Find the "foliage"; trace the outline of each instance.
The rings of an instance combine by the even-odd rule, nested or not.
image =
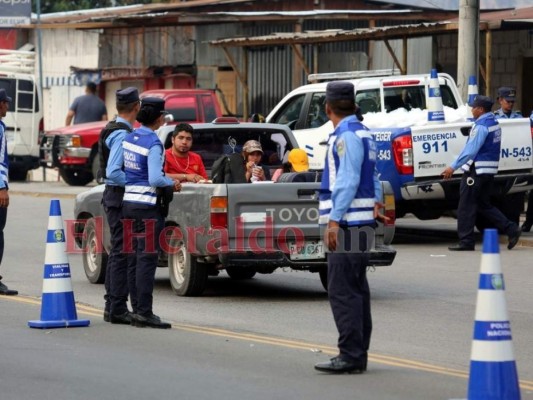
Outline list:
[[[171,0],[41,0],[41,14],[89,9],[95,9],[109,7],[116,7],[136,4],[167,3]],[[33,12],[37,12],[37,1],[35,0],[32,3]]]

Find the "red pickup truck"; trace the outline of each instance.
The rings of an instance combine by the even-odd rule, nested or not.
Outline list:
[[[51,168],[57,168],[61,177],[68,185],[77,186],[84,186],[96,178],[99,167],[98,146],[98,140],[100,132],[107,122],[103,121],[94,122],[69,126],[51,130],[46,132],[42,139],[40,149],[40,157],[41,165]],[[173,120],[170,124],[177,124],[182,122],[193,123],[210,122],[223,115],[215,91],[202,89],[161,89],[144,91],[139,97],[160,97],[165,99],[165,109],[173,116]]]

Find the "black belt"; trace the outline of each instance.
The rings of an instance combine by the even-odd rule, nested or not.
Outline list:
[[[123,193],[125,192],[125,188],[120,186],[112,185],[107,185],[106,184],[105,189],[109,191]]]

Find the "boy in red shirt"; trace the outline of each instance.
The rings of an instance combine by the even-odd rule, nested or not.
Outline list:
[[[184,123],[177,125],[172,135],[172,146],[165,151],[165,162],[164,171],[168,177],[179,180],[181,182],[190,182],[197,183],[203,180],[208,180],[203,162],[200,155],[191,151],[193,129],[191,125]]]

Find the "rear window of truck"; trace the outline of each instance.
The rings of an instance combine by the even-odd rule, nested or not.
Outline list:
[[[0,78],[0,87],[6,90],[7,95],[17,102],[17,106],[18,112],[26,112],[30,113],[39,111],[39,100],[35,91],[34,83],[31,80]],[[14,112],[14,105],[11,105],[9,110]],[[17,94],[17,83],[18,85],[18,97]],[[33,105],[35,99],[35,107]]]

